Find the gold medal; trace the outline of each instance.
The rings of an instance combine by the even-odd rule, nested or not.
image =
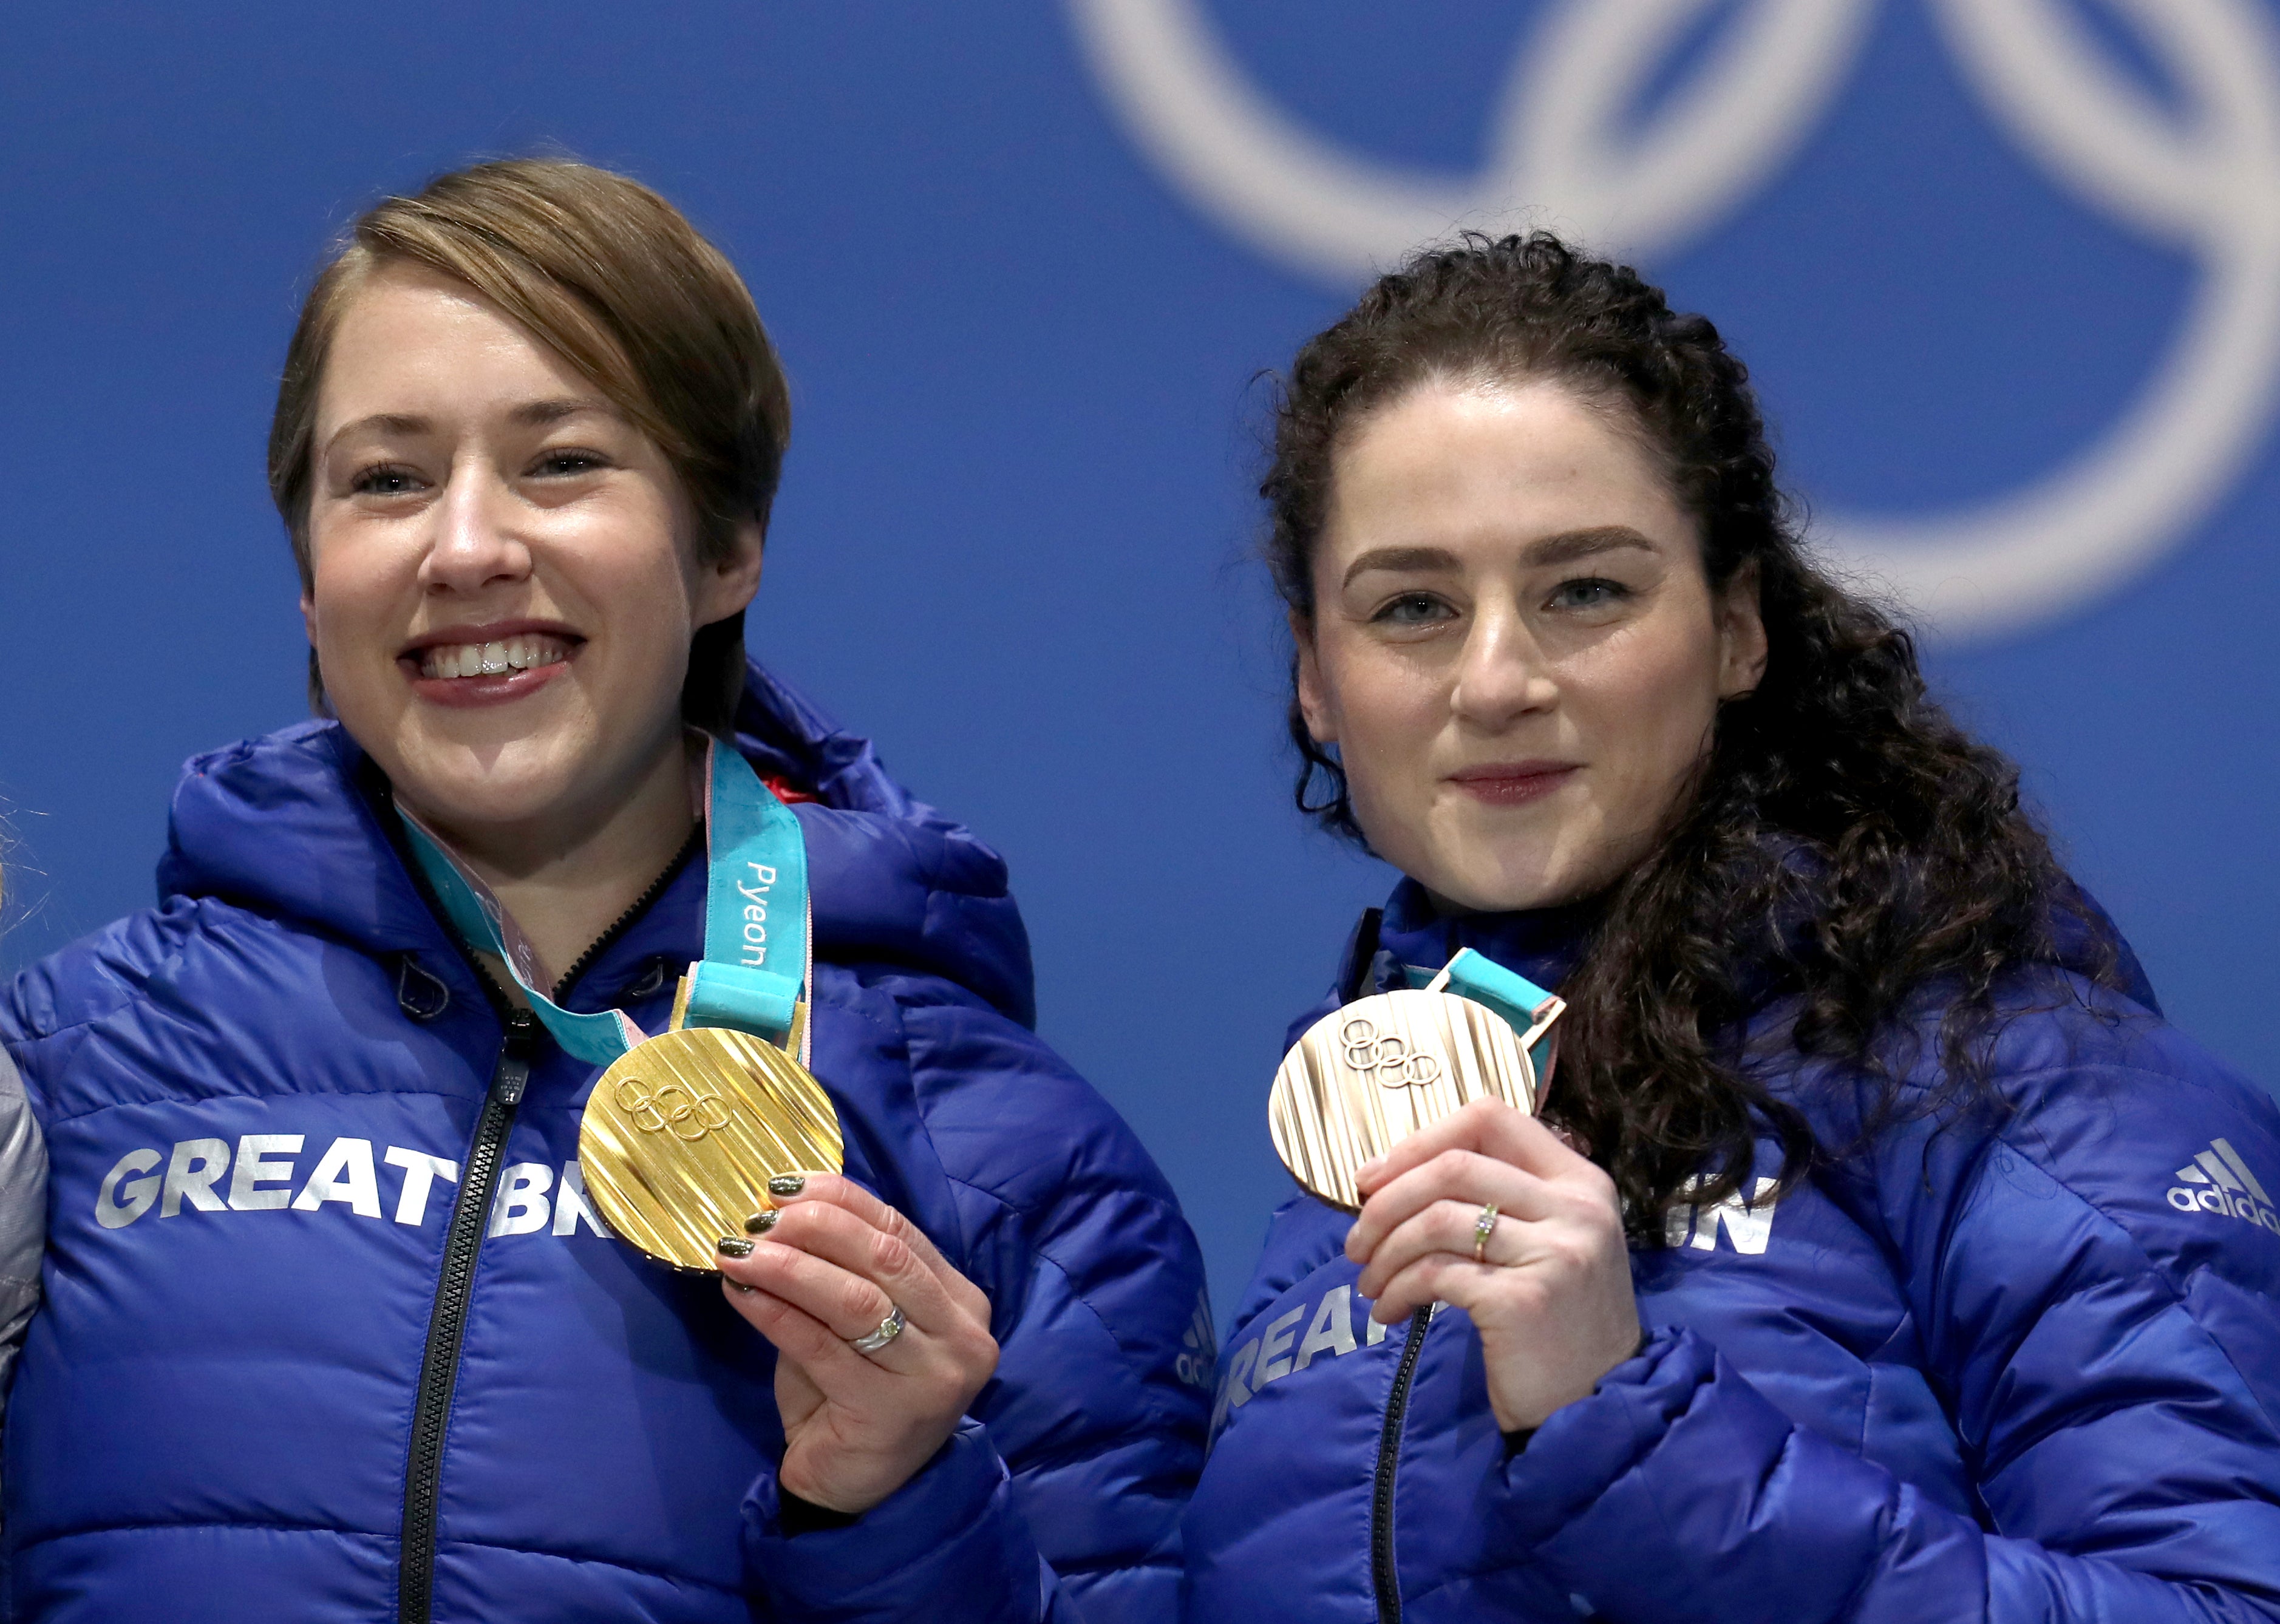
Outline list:
[[[1302,1187],[1333,1207],[1358,1212],[1362,1201],[1354,1179],[1358,1168],[1417,1131],[1480,1097],[1498,1098],[1532,1115],[1540,1102],[1541,1083],[1530,1053],[1565,1006],[1553,997],[1535,1012],[1533,1026],[1524,1035],[1482,1003],[1436,989],[1395,990],[1352,1002],[1314,1024],[1289,1051],[1277,1072],[1270,1101],[1270,1133],[1278,1155]]]
[[[747,1220],[774,1207],[766,1188],[774,1176],[842,1170],[843,1138],[829,1097],[805,1068],[813,937],[804,836],[797,820],[731,745],[691,733],[704,743],[704,774],[690,789],[699,800],[706,847],[705,954],[680,981],[667,1032],[648,1038],[622,1010],[573,1013],[551,1000],[535,951],[481,877],[399,804],[412,856],[464,940],[499,956],[536,1017],[568,1054],[609,1065],[590,1089],[580,1127],[579,1166],[593,1207],[617,1235],[656,1258],[685,1270],[715,1271],[720,1240],[745,1235]],[[786,1028],[780,1043],[751,1034]]]
[[[655,1258],[690,1270],[714,1271],[720,1238],[744,1235],[747,1218],[773,1208],[766,1182],[780,1174],[838,1173],[843,1166],[843,1137],[835,1111],[822,1087],[790,1054],[763,1039],[725,1027],[682,1028],[677,1006],[674,1028],[637,1044],[610,1066],[592,1088],[580,1132],[580,1164],[589,1197],[617,1234]],[[796,1024],[790,1044],[796,1050],[803,1021]]]

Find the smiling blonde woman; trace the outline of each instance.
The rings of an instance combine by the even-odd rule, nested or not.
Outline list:
[[[313,289],[288,354],[271,442],[271,484],[295,550],[320,720],[193,760],[175,799],[161,904],[26,973],[0,1009],[55,1158],[48,1303],[25,1350],[8,1435],[8,1580],[17,1620],[942,1620],[1157,1619],[1174,1604],[1176,1511],[1198,1463],[1205,1378],[1190,1347],[1201,1266],[1171,1192],[1120,1120],[1034,1035],[1029,953],[1001,861],[743,654],[742,630],[790,427],[785,381],[746,290],[728,264],[659,196],[617,175],[564,162],[496,162],[368,212]],[[773,927],[793,957],[747,1028],[809,1058],[844,1130],[845,1176],[788,1177],[700,1273],[673,1273],[607,1233],[579,1160],[583,1112],[611,1041],[666,1029],[683,972],[720,963],[707,916],[732,891],[743,941],[770,928],[720,855],[736,812],[772,830],[766,881],[804,872],[813,915],[788,904]]]

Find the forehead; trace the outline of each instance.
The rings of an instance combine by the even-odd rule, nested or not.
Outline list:
[[[320,427],[374,412],[474,409],[539,396],[598,396],[597,389],[555,351],[469,285],[421,267],[385,264],[369,272],[346,296],[326,355],[317,407]]]
[[[1580,529],[1626,526],[1673,546],[1694,543],[1697,527],[1680,505],[1666,473],[1638,433],[1618,414],[1560,383],[1538,381],[1517,383],[1431,380],[1398,396],[1366,417],[1336,450],[1323,543],[1330,553],[1390,543],[1446,546],[1514,544]]]

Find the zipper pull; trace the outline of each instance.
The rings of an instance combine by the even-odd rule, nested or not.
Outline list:
[[[536,1023],[528,1011],[516,1008],[509,1016],[502,1053],[493,1081],[493,1091],[503,1104],[518,1106],[524,1094],[529,1075],[531,1057],[536,1047]]]

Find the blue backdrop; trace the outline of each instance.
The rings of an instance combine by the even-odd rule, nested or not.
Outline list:
[[[1277,366],[1410,236],[1532,213],[1637,252],[1681,304],[1711,312],[1757,370],[1795,484],[1840,558],[1872,558],[1940,627],[1930,667],[1961,714],[2014,752],[2074,864],[2132,935],[2177,1020],[2268,1086],[2280,1077],[2266,1021],[2280,998],[2271,803],[2280,727],[2272,384],[2280,369],[2280,51],[2271,0],[965,0],[957,6],[830,4],[19,7],[0,69],[0,333],[5,543],[0,591],[0,789],[13,831],[9,968],[144,902],[181,758],[301,713],[303,650],[292,572],[260,473],[274,372],[302,287],[331,235],[373,196],[475,156],[558,149],[630,171],[678,200],[743,268],[793,373],[797,423],[752,643],[1009,857],[1038,951],[1044,1031],[1125,1111],[1171,1174],[1204,1239],[1223,1310],[1286,1183],[1267,1147],[1263,1103],[1284,1021],[1321,989],[1344,930],[1389,876],[1303,828],[1288,806],[1278,618],[1252,564],[1262,370]]]

